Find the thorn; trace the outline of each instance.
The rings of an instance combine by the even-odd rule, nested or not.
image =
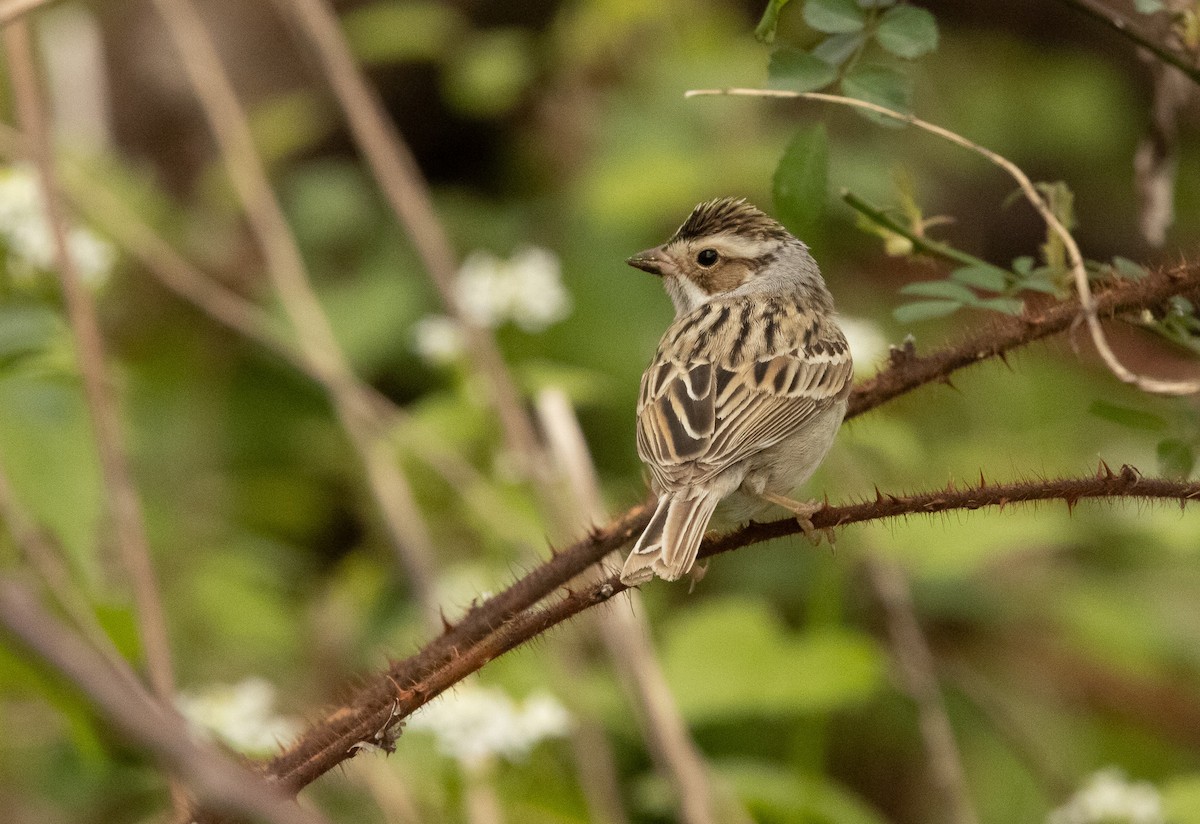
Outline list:
[[[946,488],[946,492],[953,494],[957,492],[954,481],[952,476],[948,481]]]
[[[452,623],[447,618],[443,608],[439,607],[439,614],[444,634],[452,631],[454,627]]]
[[[883,502],[883,494],[879,488],[877,484],[874,485],[875,497],[875,502],[878,504]]]
[[[1073,515],[1073,511],[1078,499],[1074,496],[1069,496],[1064,498],[1067,506],[1069,515]]]
[[[1097,474],[1097,478],[1111,479],[1115,476],[1108,464],[1102,458],[1099,463]]]
[[[1003,350],[996,352],[996,355],[1009,370],[1012,371],[1012,367],[1007,357],[1007,352]]]
[[[981,467],[979,477],[979,489],[984,489],[987,485],[982,468]]]
[[[1120,470],[1120,475],[1122,480],[1128,483],[1135,483],[1139,478],[1141,473],[1135,468],[1125,463]]]

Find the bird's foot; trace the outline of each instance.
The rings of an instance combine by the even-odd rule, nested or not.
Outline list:
[[[811,519],[814,514],[825,507],[825,503],[818,501],[803,502],[765,491],[758,494],[761,498],[790,512],[794,515],[804,535],[815,544],[819,544],[823,532],[829,539],[831,544],[834,542],[828,530],[818,531],[814,526]]]

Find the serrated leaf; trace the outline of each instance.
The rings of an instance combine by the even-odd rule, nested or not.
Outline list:
[[[810,91],[824,87],[835,79],[837,72],[836,67],[800,49],[791,46],[778,49],[771,54],[768,67],[769,87],[777,89],[784,89],[800,92]]]
[[[761,42],[768,44],[773,43],[778,25],[780,13],[789,0],[770,0],[754,32],[754,36]]]
[[[976,288],[994,292],[1002,292],[1008,285],[1008,277],[1006,272],[997,267],[978,265],[973,265],[960,268],[951,273],[951,278],[955,281]]]
[[[1168,438],[1160,442],[1156,447],[1156,451],[1160,473],[1164,476],[1181,480],[1186,480],[1191,474],[1195,465],[1195,459],[1192,447],[1183,441],[1175,438]]]
[[[966,304],[972,304],[977,300],[977,296],[964,285],[950,280],[941,280],[937,281],[925,281],[906,284],[899,291],[903,294],[954,300]]]
[[[1040,277],[1032,277],[1021,280],[1017,284],[1018,290],[1026,290],[1039,292],[1052,295],[1059,295],[1059,288],[1052,282]]]
[[[895,308],[892,314],[896,321],[903,324],[945,316],[953,313],[964,307],[961,302],[952,300],[928,300],[904,304]]]
[[[1148,431],[1161,431],[1166,429],[1167,423],[1159,416],[1139,410],[1121,406],[1104,401],[1097,400],[1090,405],[1088,410],[1089,414],[1132,429],[1138,429]]]
[[[902,58],[911,59],[921,56],[935,50],[938,44],[938,29],[936,20],[931,13],[924,9],[908,5],[900,5],[888,9],[882,16],[875,34],[876,39],[882,48],[892,54]]]
[[[1121,275],[1129,279],[1140,279],[1144,277],[1148,274],[1146,269],[1141,265],[1125,257],[1117,256],[1112,259],[1112,266]]]
[[[777,217],[791,232],[800,238],[809,234],[823,216],[826,208],[829,148],[827,134],[823,123],[799,131],[789,144],[773,175],[772,192]]]
[[[835,67],[839,67],[862,46],[866,38],[865,32],[856,32],[831,35],[812,49],[811,54],[815,57]]]
[[[911,79],[906,75],[889,67],[877,65],[858,65],[851,69],[842,80],[841,89],[844,95],[876,104],[900,113],[907,113],[911,97]],[[859,112],[879,124],[894,127],[902,127],[903,123],[892,118],[871,112]]]
[[[803,16],[806,23],[815,30],[830,34],[857,32],[865,28],[866,18],[864,11],[852,0],[808,0],[804,7]]]
[[[1010,315],[1020,315],[1024,309],[1024,303],[1020,299],[1011,297],[997,297],[977,300],[974,306],[976,308],[999,312]]]

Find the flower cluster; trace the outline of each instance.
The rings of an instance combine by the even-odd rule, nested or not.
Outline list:
[[[55,270],[57,264],[51,228],[46,218],[43,199],[36,173],[31,167],[22,164],[0,171],[0,241],[9,251],[9,270],[13,277],[22,280],[33,280],[43,272]],[[107,280],[116,258],[112,245],[85,227],[70,227],[66,242],[84,284],[96,288]]]
[[[1131,783],[1121,770],[1114,768],[1107,768],[1092,775],[1086,784],[1063,805],[1052,812],[1047,819],[1047,824],[1165,824],[1165,811],[1162,797],[1150,783],[1141,781]]]
[[[489,252],[475,251],[466,258],[457,275],[455,290],[458,307],[469,322],[485,328],[496,328],[512,322],[527,332],[536,333],[565,318],[571,310],[571,299],[562,282],[560,261],[553,252],[536,246],[519,249],[509,260],[504,260]],[[461,331],[453,320],[442,316],[429,316],[419,321],[415,329],[415,349],[428,362],[439,364],[451,362],[460,355],[464,343]]]
[[[569,713],[554,697],[546,693],[534,693],[519,704],[500,690],[475,686],[461,686],[453,692],[445,694],[416,711],[407,721],[406,728],[410,731],[427,731],[435,736],[439,750],[469,768],[477,768],[498,757],[511,761],[523,759],[537,744],[546,739],[565,736],[569,732],[571,720]]]
[[[301,728],[299,721],[274,714],[275,690],[271,684],[260,678],[249,678],[233,685],[212,685],[197,693],[182,693],[176,699],[177,708],[187,721],[192,732],[201,738],[215,738],[235,750],[248,755],[263,755],[271,752],[299,735]]]

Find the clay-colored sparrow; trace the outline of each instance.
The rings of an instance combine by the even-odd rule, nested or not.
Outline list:
[[[807,247],[779,223],[743,200],[727,198],[700,203],[668,242],[629,258],[628,264],[661,277],[677,312],[641,382],[637,426],[638,454],[650,470],[658,503],[652,518],[624,564],[620,580],[633,586],[658,577],[675,581],[691,569],[710,519],[722,501],[721,518],[740,522],[778,505],[794,513],[804,525],[820,505],[794,501],[784,496],[811,476],[829,450],[845,413],[853,369],[847,341],[836,323],[832,298]]]

